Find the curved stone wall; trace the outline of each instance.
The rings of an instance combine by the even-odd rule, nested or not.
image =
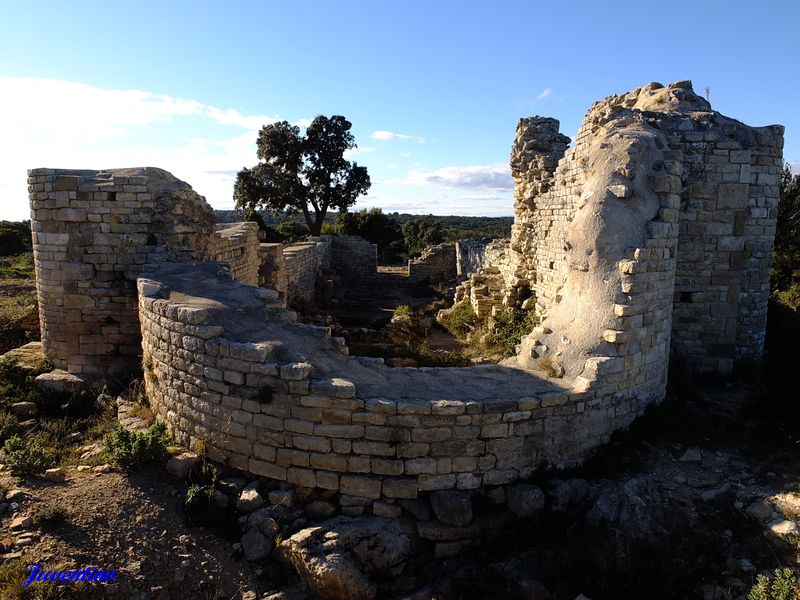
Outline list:
[[[43,347],[46,355],[57,368],[89,378],[111,378],[139,369],[140,329],[136,313],[136,279],[144,264],[167,261],[205,260],[215,219],[211,207],[185,183],[163,170],[154,168],[137,168],[94,171],[35,169],[28,172],[33,246]]]
[[[562,380],[548,379],[512,363],[459,369],[389,369],[378,359],[349,357],[341,339],[331,338],[327,329],[297,323],[273,290],[246,286],[231,280],[219,264],[161,266],[139,278],[140,304],[146,388],[156,411],[178,441],[192,448],[201,442],[211,458],[248,472],[305,487],[317,487],[367,499],[416,497],[420,491],[470,488],[507,483],[527,476],[544,465],[561,467],[578,463],[590,449],[605,442],[613,431],[626,427],[645,405],[615,384],[579,392]]]

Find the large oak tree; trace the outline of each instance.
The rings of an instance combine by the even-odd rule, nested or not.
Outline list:
[[[305,136],[300,136],[300,128],[284,121],[264,126],[259,133],[257,141],[258,164],[251,168],[245,168],[238,172],[234,190],[234,198],[237,208],[250,212],[263,208],[275,211],[287,210],[302,213],[312,235],[319,235],[326,213],[330,209],[345,210],[354,204],[359,196],[367,192],[370,186],[370,179],[366,168],[344,159],[345,151],[356,148],[350,122],[342,116],[336,114],[330,118],[320,115],[308,126]]]

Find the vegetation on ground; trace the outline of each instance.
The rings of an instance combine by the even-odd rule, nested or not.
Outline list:
[[[393,313],[394,316],[402,316],[411,315],[412,311],[411,307],[407,304],[403,304],[396,307]]]
[[[538,318],[534,310],[526,311],[516,308],[508,308],[493,316],[488,339],[486,343],[489,348],[504,356],[510,356],[515,353],[515,349],[525,335],[529,334],[538,323]]]
[[[167,456],[166,448],[169,441],[162,423],[155,423],[144,432],[133,431],[119,425],[110,433],[106,436],[105,441],[106,448],[113,463],[121,468],[128,470],[148,463],[163,462]]]
[[[474,311],[469,301],[462,301],[454,306],[450,311],[439,317],[439,321],[450,333],[464,344],[464,351],[467,355],[475,357],[490,355],[512,356],[518,344],[539,322],[535,311],[526,311],[516,308],[507,308],[489,319],[489,323],[479,323]]]
[[[465,340],[467,335],[474,330],[477,323],[477,316],[470,302],[464,301],[454,305],[450,311],[439,318],[439,322],[455,337],[461,340]]]
[[[34,526],[46,531],[53,529],[65,521],[68,513],[65,507],[59,504],[49,504],[35,512],[32,518]]]
[[[800,585],[796,574],[791,568],[780,568],[775,570],[775,575],[771,578],[763,574],[759,574],[755,584],[751,589],[748,595],[748,600],[800,600]]]
[[[52,458],[36,440],[31,438],[23,438],[16,434],[5,440],[3,448],[5,455],[5,462],[14,476],[21,477],[27,477],[37,475],[50,468],[53,462]]]
[[[33,280],[35,276],[34,261],[32,251],[14,255],[0,255],[5,257],[0,260],[0,279],[12,279]]]

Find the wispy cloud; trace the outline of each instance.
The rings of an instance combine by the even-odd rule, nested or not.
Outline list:
[[[546,87],[539,92],[535,97],[519,100],[516,102],[516,106],[520,108],[527,107],[534,107],[542,101],[553,96],[554,90],[550,87]]]
[[[493,165],[456,166],[445,167],[434,171],[410,171],[405,179],[387,181],[387,184],[400,185],[433,186],[438,187],[460,189],[502,191],[509,191],[514,189],[514,182],[507,164],[495,164]]]
[[[800,159],[799,159],[791,163],[790,162],[790,167],[794,175],[800,175]]]
[[[425,143],[424,138],[405,134],[382,130],[378,130],[373,132],[370,136],[371,139],[379,141],[401,140],[408,141],[413,141],[419,143]]]
[[[196,100],[180,98],[139,90],[104,89],[76,82],[42,79],[0,77],[0,96],[3,100],[0,121],[3,142],[0,146],[0,218],[21,219],[28,215],[26,169],[40,167],[75,168],[105,168],[149,165],[162,167],[187,181],[217,207],[230,206],[232,202],[232,184],[237,170],[256,161],[255,144],[258,128],[278,120],[275,116],[264,114],[247,115],[234,108],[220,108]]]
[[[463,194],[450,194],[442,192],[421,197],[416,194],[412,197],[398,199],[385,197],[380,194],[372,194],[358,201],[356,209],[379,207],[386,213],[396,212],[416,214],[454,215],[475,216],[513,216],[513,200],[509,194],[475,194],[471,193]]]
[[[366,147],[361,146],[345,151],[343,155],[348,160],[359,155],[370,154],[374,153],[377,149],[373,147]]]

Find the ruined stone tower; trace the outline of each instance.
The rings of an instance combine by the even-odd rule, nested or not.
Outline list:
[[[341,262],[374,265],[374,248],[347,241],[316,240],[292,252],[257,245],[254,231],[241,224],[221,234],[210,218],[210,208],[182,182],[162,197],[149,177],[167,181],[168,174],[149,170],[102,172],[31,171],[30,180],[36,266],[45,350],[56,365],[80,374],[110,375],[141,352],[147,391],[155,412],[178,441],[190,447],[201,442],[211,458],[247,472],[304,487],[330,490],[363,507],[377,500],[409,499],[430,491],[504,485],[544,467],[574,465],[664,396],[670,355],[698,371],[730,371],[735,360],[760,358],[763,349],[770,269],[782,159],[783,127],[753,128],[717,113],[683,81],[666,87],[654,83],[592,105],[571,148],[554,118],[521,119],[510,158],[516,184],[513,238],[462,254],[460,262],[483,266],[458,289],[457,302],[472,302],[481,318],[511,307],[537,311],[542,322],[522,340],[514,356],[498,364],[463,368],[388,368],[381,359],[350,356],[343,340],[331,337],[329,329],[301,324],[285,304],[285,293],[309,288],[307,273],[288,284],[290,263],[312,271]],[[450,247],[436,256],[457,256]]]

